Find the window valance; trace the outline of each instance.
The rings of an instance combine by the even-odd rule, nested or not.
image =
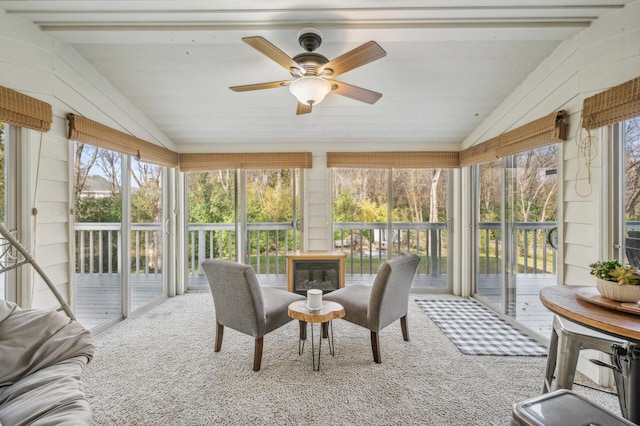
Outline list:
[[[423,168],[455,168],[459,167],[459,152],[426,151],[412,152],[327,152],[327,167],[340,168],[383,168],[387,169],[410,168],[416,169]]]
[[[0,86],[0,121],[12,125],[46,132],[50,130],[53,119],[53,114],[51,105],[34,98],[4,87]]]
[[[476,164],[511,155],[554,143],[560,142],[566,140],[566,136],[565,111],[558,111],[536,120],[477,145],[468,148],[460,152],[460,166],[466,166]]]
[[[75,141],[91,144],[99,147],[130,155],[135,156],[141,161],[172,167],[177,167],[179,163],[179,159],[177,153],[168,149],[143,140],[120,131],[111,128],[95,121],[71,113],[66,116],[69,122],[69,139]]]
[[[590,130],[617,123],[640,116],[640,77],[632,80],[585,99],[583,103],[582,118],[582,125],[585,129]]]
[[[281,153],[192,153],[180,154],[179,158],[180,164],[180,170],[184,172],[191,171],[222,170],[225,169],[277,169],[300,168],[312,168],[312,155],[308,152],[283,152]]]

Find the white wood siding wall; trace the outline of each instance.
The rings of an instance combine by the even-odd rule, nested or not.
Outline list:
[[[330,234],[332,223],[331,212],[331,192],[328,169],[326,167],[326,153],[314,153],[312,156],[313,167],[306,170],[305,189],[305,211],[304,240],[303,249],[307,251],[330,251],[334,248]]]
[[[74,266],[71,256],[73,245],[71,206],[71,184],[70,143],[67,138],[66,113],[73,112],[101,122],[112,127],[175,150],[175,146],[136,108],[72,49],[59,43],[40,31],[36,26],[0,11],[0,85],[16,90],[49,103],[54,107],[54,120],[52,129],[44,134],[28,130],[20,132],[26,158],[21,164],[24,170],[19,170],[25,191],[22,195],[23,220],[21,226],[30,228],[21,230],[21,237],[61,293],[68,298],[72,292],[71,285]],[[42,280],[31,270],[25,274],[33,278],[21,281],[18,302],[26,308],[31,298],[33,308],[47,308],[55,305],[56,301]],[[36,215],[31,214],[34,207],[38,210]]]
[[[563,183],[560,193],[562,202],[560,208],[561,222],[560,282],[569,285],[595,284],[587,269],[591,260],[597,260],[603,251],[601,229],[601,161],[599,156],[593,160],[589,184],[583,158],[579,159],[576,138],[579,134],[580,118],[583,100],[587,97],[634,78],[640,76],[640,2],[635,2],[616,12],[604,16],[574,38],[563,43],[466,139],[464,147],[483,141],[557,110],[566,110],[569,115],[568,138],[561,148],[560,177]],[[594,150],[601,154],[601,146],[595,146]]]
[[[45,134],[29,130],[30,159],[33,163],[32,170],[35,193],[24,194],[31,199],[24,200],[38,212],[28,211],[24,214],[33,216],[32,221],[35,225],[35,248],[33,252],[40,265],[55,284],[58,290],[67,300],[71,300],[71,270],[73,263],[70,257],[73,243],[70,227],[70,205],[69,142],[65,137],[66,119],[55,115],[52,130]],[[33,289],[32,303],[33,307],[52,307],[59,304],[40,276],[34,273],[35,279]]]

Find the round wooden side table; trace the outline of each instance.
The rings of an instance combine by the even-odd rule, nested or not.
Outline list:
[[[312,360],[312,366],[315,371],[319,371],[320,367],[320,359],[323,334],[322,330],[328,323],[328,339],[329,351],[331,355],[335,356],[335,347],[334,342],[332,320],[342,318],[345,314],[344,308],[340,303],[329,301],[323,301],[320,310],[310,310],[307,306],[307,300],[302,300],[291,303],[288,308],[288,314],[290,318],[299,320],[300,324],[299,355],[304,352],[304,344],[306,340],[306,325],[308,322],[311,326]],[[318,361],[316,366],[315,355],[314,330],[313,324],[321,324],[319,335],[318,352]]]

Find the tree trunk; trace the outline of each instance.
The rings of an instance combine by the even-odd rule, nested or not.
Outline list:
[[[438,182],[442,169],[434,169],[432,173],[431,180],[430,202],[429,223],[437,223],[438,221],[437,189]]]

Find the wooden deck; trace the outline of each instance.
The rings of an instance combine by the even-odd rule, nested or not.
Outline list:
[[[79,321],[88,328],[92,329],[110,320],[122,317],[122,293],[120,276],[116,274],[76,275],[76,299],[75,311]],[[556,278],[552,275],[519,275],[517,279],[518,285],[516,289],[515,305],[513,309],[513,315],[506,320],[513,320],[533,337],[543,341],[549,337],[551,332],[552,313],[541,304],[538,295],[542,287],[556,284]],[[160,277],[153,274],[137,274],[132,276],[132,310],[138,309],[157,300],[165,294]],[[412,291],[415,295],[434,293],[447,293],[446,276],[435,277],[420,273],[414,280]],[[494,279],[484,280],[477,299],[498,311],[501,302],[499,290]],[[267,287],[286,288],[286,274],[272,275],[257,275],[261,285]],[[188,291],[210,291],[205,275],[189,277]],[[360,284],[371,285],[376,276],[365,274],[346,274],[346,285]]]
[[[517,286],[513,290],[515,294],[515,301],[510,308],[508,318],[514,320],[519,325],[534,333],[533,337],[544,342],[551,336],[553,314],[543,306],[539,298],[540,289],[547,286],[552,286],[557,284],[556,274],[518,274],[516,278]],[[485,277],[479,281],[478,293],[474,297],[486,305],[495,310],[501,311],[502,300],[497,277]]]
[[[117,274],[76,274],[75,313],[78,321],[90,330],[112,319],[121,317],[123,313],[121,276]],[[151,274],[132,274],[131,279],[132,287],[131,296],[132,312],[164,295],[166,293],[163,288],[161,275]]]

